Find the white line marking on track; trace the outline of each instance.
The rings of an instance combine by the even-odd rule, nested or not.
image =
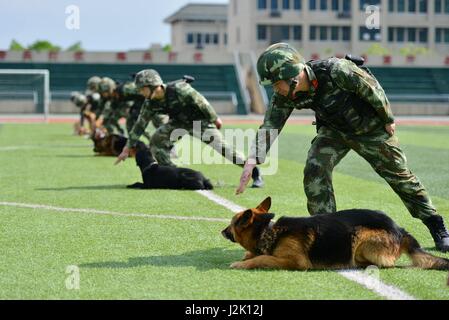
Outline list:
[[[341,271],[338,271],[339,274],[347,279],[357,283],[372,291],[385,298],[389,300],[415,300],[417,299],[399,289],[391,285],[387,285],[375,277],[363,272],[354,270],[345,270]],[[237,212],[242,211],[246,209],[226,199],[221,197],[210,191],[196,191],[200,194],[212,201],[236,213]]]
[[[0,206],[4,206],[24,208],[33,209],[39,209],[60,212],[65,212],[84,213],[100,215],[118,216],[127,217],[136,217],[156,219],[184,220],[200,221],[215,222],[229,222],[229,219],[211,218],[206,217],[186,216],[164,215],[156,215],[140,213],[123,213],[110,211],[91,209],[67,208],[46,205],[34,204],[19,203],[11,202],[0,202]]]

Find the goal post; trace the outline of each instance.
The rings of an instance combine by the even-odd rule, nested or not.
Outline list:
[[[41,69],[0,69],[0,114],[43,114],[45,121],[48,118],[50,110],[50,74],[49,70]]]

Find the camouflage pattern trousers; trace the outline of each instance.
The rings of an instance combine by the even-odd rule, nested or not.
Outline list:
[[[170,152],[174,145],[174,142],[171,137],[174,130],[179,129],[183,132],[198,139],[207,144],[227,159],[238,166],[243,167],[245,162],[244,156],[224,140],[222,133],[213,124],[201,126],[199,130],[194,130],[192,124],[193,123],[187,124],[176,123],[169,121],[169,122],[159,127],[151,138],[150,149],[153,155],[160,165],[175,166],[175,165],[170,158]],[[175,140],[180,140],[182,135],[175,134]]]
[[[401,199],[412,216],[423,220],[437,213],[431,201],[425,188],[416,176],[408,169],[406,157],[400,148],[398,138],[389,135],[383,128],[362,136],[348,135],[326,127],[321,127],[309,150],[307,162],[304,171],[304,187],[308,202],[308,210],[311,215],[325,213],[333,213],[337,211],[332,179],[332,173],[334,168],[346,155],[352,149],[367,161],[378,174],[387,181],[390,186]]]

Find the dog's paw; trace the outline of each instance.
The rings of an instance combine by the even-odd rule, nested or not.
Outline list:
[[[242,259],[244,261],[254,258],[256,255],[250,252],[246,252]]]
[[[242,261],[237,261],[239,262],[235,262],[230,265],[230,268],[233,269],[247,269],[246,264]]]

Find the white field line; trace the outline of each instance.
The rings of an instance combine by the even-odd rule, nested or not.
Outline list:
[[[140,213],[124,213],[101,210],[91,209],[67,208],[52,206],[36,204],[32,204],[9,202],[0,202],[0,206],[15,207],[33,209],[39,209],[51,211],[62,212],[85,213],[89,214],[104,215],[112,216],[129,217],[135,217],[155,219],[185,220],[199,221],[216,222],[229,222],[229,219],[212,218],[191,216],[160,215],[155,215]]]
[[[393,286],[385,284],[379,279],[368,274],[364,272],[352,270],[338,271],[339,274],[347,279],[355,282],[385,298],[389,300],[415,300],[417,299],[408,294]],[[236,213],[245,209],[234,203],[228,200],[217,195],[210,191],[196,191],[200,194],[212,201]]]

